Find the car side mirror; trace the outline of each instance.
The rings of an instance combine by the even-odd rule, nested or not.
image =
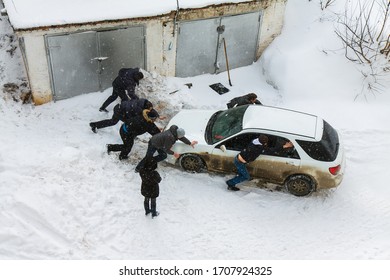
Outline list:
[[[221,145],[220,148],[223,152],[226,152],[226,146],[225,145]]]

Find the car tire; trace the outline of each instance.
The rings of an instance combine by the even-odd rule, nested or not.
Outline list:
[[[201,157],[197,155],[193,154],[185,154],[180,157],[179,162],[180,166],[186,171],[190,172],[194,172],[198,173],[201,172],[202,169],[205,168],[205,165]]]
[[[311,178],[307,176],[303,175],[293,175],[286,180],[285,186],[287,191],[292,194],[296,196],[306,196],[310,194],[314,191],[315,187],[315,185]]]

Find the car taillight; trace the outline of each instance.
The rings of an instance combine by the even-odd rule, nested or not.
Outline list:
[[[337,175],[339,172],[341,168],[341,165],[336,165],[338,166],[332,167],[329,168],[329,172],[333,175]]]

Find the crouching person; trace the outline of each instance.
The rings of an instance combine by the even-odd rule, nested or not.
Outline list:
[[[144,203],[145,215],[149,215],[151,213],[152,219],[160,214],[156,209],[156,200],[159,195],[159,184],[162,180],[160,175],[157,170],[157,162],[151,157],[146,159],[144,164],[141,168],[139,173],[142,181],[141,188],[141,193],[144,197]]]
[[[145,109],[142,114],[125,120],[121,127],[119,131],[120,136],[124,144],[107,144],[107,153],[113,152],[120,151],[119,158],[121,160],[128,159],[128,155],[131,151],[136,137],[145,133],[149,133],[151,135],[159,134],[161,130],[156,126],[155,121],[159,118],[159,114],[153,109],[149,110]]]
[[[153,135],[149,141],[147,151],[145,156],[139,163],[135,168],[135,172],[139,172],[144,163],[146,159],[152,157],[158,162],[162,161],[167,158],[167,154],[173,155],[175,158],[179,158],[181,155],[171,150],[172,147],[178,139],[184,143],[193,147],[199,142],[193,140],[192,142],[185,137],[185,130],[173,124],[170,128],[160,133]],[[154,154],[157,150],[158,155],[154,156]]]

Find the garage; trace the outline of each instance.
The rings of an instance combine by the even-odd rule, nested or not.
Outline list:
[[[69,98],[84,93],[102,91],[110,87],[120,68],[136,65],[144,69],[145,65],[145,54],[144,31],[144,27],[132,27],[114,30],[96,31],[83,32],[50,36],[46,36],[46,42],[48,54],[49,67],[54,100],[59,100]]]
[[[219,73],[227,70],[225,51],[225,46],[228,59],[229,68],[235,68],[249,65],[256,60],[256,54],[258,38],[260,27],[261,13],[259,12],[208,19],[184,22],[179,23],[178,36],[176,66],[176,76],[181,77],[193,76],[208,73]]]
[[[43,8],[38,5],[25,5],[26,0],[3,0],[5,8],[3,12],[7,16],[18,40],[23,57],[33,101],[37,105],[53,101],[67,99],[81,94],[102,91],[109,88],[119,69],[123,67],[138,67],[148,72],[166,76],[189,77],[204,74],[216,74],[227,70],[227,63],[230,69],[249,65],[258,59],[266,48],[282,30],[284,14],[287,0],[247,1],[238,0],[230,1],[214,1],[198,0],[196,4],[179,1],[161,1],[156,5],[147,8],[138,1],[133,2],[122,1],[117,5],[112,5],[108,10],[106,1],[83,0],[80,7],[69,8],[67,1],[57,0],[45,1],[45,8],[53,12],[37,19]],[[86,12],[80,12],[87,7]]]

